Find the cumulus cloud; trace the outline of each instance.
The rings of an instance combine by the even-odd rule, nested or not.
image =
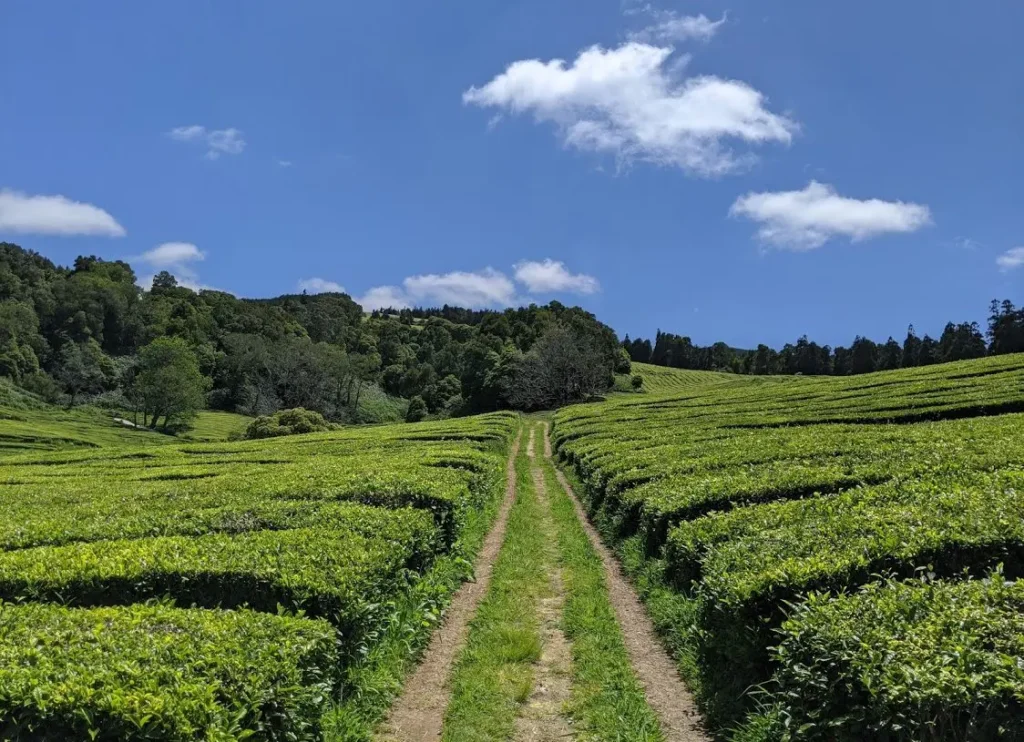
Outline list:
[[[344,293],[344,287],[336,282],[317,277],[306,279],[301,279],[298,283],[298,289],[312,294],[327,293]]]
[[[720,20],[714,21],[702,14],[695,16],[685,16],[671,10],[654,10],[648,6],[643,11],[653,19],[653,23],[647,27],[629,34],[631,40],[647,43],[669,43],[696,40],[706,42],[712,38],[726,21],[725,13]]]
[[[529,293],[563,292],[583,294],[591,294],[597,292],[601,286],[595,277],[584,274],[572,274],[566,267],[564,263],[549,259],[542,261],[523,261],[515,265],[515,279],[526,286]]]
[[[166,242],[142,254],[136,259],[146,264],[156,271],[166,271],[172,274],[180,285],[195,291],[206,289],[216,290],[200,281],[197,271],[193,264],[204,260],[206,256],[195,244],[183,242]],[[148,290],[155,275],[146,275],[140,281],[141,285]]]
[[[997,258],[996,262],[1002,272],[1007,272],[1024,266],[1024,246],[1020,246],[1009,249]]]
[[[173,128],[168,134],[174,140],[184,142],[199,143],[207,147],[206,157],[213,160],[218,158],[223,154],[238,155],[244,150],[246,143],[240,130],[233,128],[211,130],[199,125],[192,125]]]
[[[684,64],[669,62],[674,48],[632,41],[610,50],[596,45],[581,52],[571,66],[559,58],[546,62],[536,59],[517,61],[482,87],[472,87],[463,93],[464,104],[500,109],[512,113],[532,113],[536,121],[555,124],[565,144],[582,150],[614,154],[620,162],[643,161],[680,168],[696,175],[715,176],[742,168],[752,161],[753,155],[734,151],[732,143],[760,144],[768,142],[789,143],[799,127],[793,120],[767,110],[765,95],[745,83],[712,76],[683,77]]]
[[[126,234],[125,229],[106,211],[91,204],[71,200],[61,195],[29,195],[15,190],[3,189],[0,193],[0,229],[16,233],[69,236],[74,235],[94,235],[120,237]]]
[[[757,234],[764,242],[782,248],[801,251],[817,248],[836,237],[846,237],[855,242],[888,233],[911,233],[931,223],[929,207],[920,204],[872,199],[861,200],[840,196],[833,187],[812,180],[805,189],[797,191],[750,193],[737,199],[730,209],[730,216],[745,217],[761,224]]]
[[[442,274],[422,274],[405,278],[400,286],[393,285],[374,287],[356,301],[365,309],[370,310],[390,307],[435,306],[446,304],[470,308],[494,308],[511,306],[525,300],[517,295],[515,282],[521,283],[529,294],[559,292],[583,294],[591,294],[601,289],[596,278],[583,274],[572,274],[563,262],[547,259],[543,261],[522,261],[514,265],[514,281],[504,273],[489,267],[477,272],[458,271]]]
[[[155,267],[162,268],[184,264],[205,259],[205,255],[194,244],[182,242],[167,242],[146,252],[141,256],[142,260]]]
[[[366,311],[371,311],[384,308],[392,308],[401,309],[410,307],[409,300],[401,288],[396,286],[380,286],[372,288],[356,300]]]

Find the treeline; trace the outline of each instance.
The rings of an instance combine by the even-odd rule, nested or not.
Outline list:
[[[986,333],[976,322],[948,323],[937,340],[926,334],[920,338],[911,324],[902,343],[891,337],[883,344],[858,335],[849,347],[820,345],[803,336],[794,344],[787,344],[779,351],[762,344],[754,350],[735,349],[722,342],[709,346],[695,346],[689,337],[658,331],[653,346],[650,340],[625,338],[621,344],[633,361],[686,369],[729,371],[736,373],[759,375],[790,374],[819,375],[852,375],[899,368],[914,367],[1008,353],[1024,352],[1024,308],[1018,309],[1008,300],[991,302]]]
[[[225,292],[180,287],[172,275],[162,271],[144,291],[129,263],[80,256],[70,268],[58,266],[40,255],[9,243],[0,243],[0,375],[50,400],[74,404],[87,401],[141,414],[147,425],[178,426],[200,405],[258,416],[300,406],[338,422],[373,422],[361,401],[370,392],[408,398],[411,419],[514,407],[533,410],[599,393],[611,384],[613,371],[629,365],[613,331],[589,313],[557,303],[495,312],[458,309],[419,310],[416,323],[409,311],[364,315],[361,307],[346,294],[287,295],[265,300],[240,299]],[[566,373],[565,365],[588,366],[588,374]],[[574,339],[571,354],[565,341],[566,332]]]

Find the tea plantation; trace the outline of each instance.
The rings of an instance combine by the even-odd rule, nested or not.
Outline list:
[[[470,573],[469,559],[480,544],[505,489],[505,463],[519,416],[499,413],[456,421],[366,428],[265,441],[131,445],[139,433],[128,431],[61,451],[17,453],[10,446],[0,464],[0,725],[2,739],[296,740],[365,738],[394,695],[410,660],[421,647],[454,588]]]
[[[740,379],[667,389],[564,409],[555,415],[554,440],[558,453],[579,478],[592,516],[614,543],[715,730],[726,739],[915,740],[1024,739],[1024,596],[1016,581],[1024,563],[1024,359],[1020,354],[844,378],[791,377],[764,384]]]

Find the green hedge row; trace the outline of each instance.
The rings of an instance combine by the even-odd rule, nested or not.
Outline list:
[[[997,573],[992,578],[962,583],[920,582],[873,584],[852,595],[811,594],[781,627],[781,645],[772,653],[779,669],[770,689],[792,738],[852,742],[868,739],[903,740],[983,740],[1024,738],[1024,586],[1024,582],[1007,582]]]
[[[872,581],[878,573],[912,574],[917,567],[928,567],[941,575],[980,574],[1002,562],[1015,566],[1024,563],[1024,471],[972,476],[973,481],[938,480],[868,488],[833,497],[744,508],[682,524],[670,533],[665,553],[668,572],[678,588],[693,591],[699,600],[697,618],[699,633],[698,652],[703,671],[722,692],[737,692],[768,679],[771,674],[768,649],[789,605],[799,601],[809,590],[839,591]]]
[[[326,622],[237,611],[184,610],[155,606],[79,609],[37,604],[15,605],[0,603],[0,738],[28,742],[48,740],[241,740],[321,740],[321,717],[335,690],[338,666],[334,629]]]
[[[330,620],[339,630],[346,653],[355,652],[360,641],[377,627],[386,613],[385,604],[407,588],[409,570],[421,571],[431,563],[436,551],[436,530],[428,515],[417,510],[392,511],[378,521],[375,535],[362,535],[355,529],[305,529],[246,533],[236,536],[166,537],[76,544],[19,550],[0,554],[0,600],[55,602],[77,606],[124,605],[169,595],[180,606],[236,608],[246,606],[259,611],[275,613],[280,607]]]

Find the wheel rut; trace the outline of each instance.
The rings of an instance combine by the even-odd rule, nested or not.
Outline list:
[[[678,674],[674,662],[659,642],[655,629],[637,594],[623,573],[618,561],[605,544],[587,516],[567,479],[558,467],[554,466],[558,481],[571,501],[593,547],[602,560],[608,585],[609,598],[617,618],[629,658],[649,704],[659,719],[666,742],[709,742],[711,738],[704,729],[692,695]],[[548,459],[552,459],[549,425],[544,423],[544,454]]]
[[[544,519],[538,526],[546,532],[551,568],[548,595],[541,599],[538,609],[542,646],[541,660],[535,665],[533,690],[520,710],[516,723],[515,742],[552,742],[570,739],[574,734],[563,709],[571,696],[571,645],[561,627],[565,595],[561,571],[558,565],[557,539],[543,470],[537,460],[535,449],[535,428],[531,428],[527,450],[534,489],[544,511]]]

